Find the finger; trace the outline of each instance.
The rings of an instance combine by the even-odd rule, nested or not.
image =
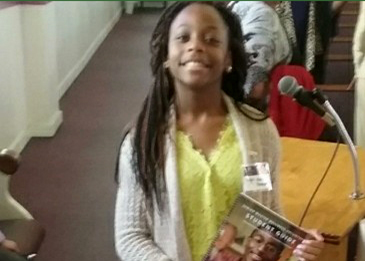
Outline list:
[[[296,257],[300,259],[298,260],[307,261],[313,261],[317,259],[317,256],[313,254],[303,252],[303,251],[299,249],[295,249],[297,250],[293,250],[295,251],[293,252]]]
[[[316,248],[323,249],[325,244],[324,243],[323,241],[311,240],[303,240],[301,244],[299,245],[303,245]]]
[[[324,241],[324,239],[322,235],[320,234],[318,230],[312,229],[310,229],[306,231],[310,234],[310,235],[314,237],[315,240],[320,241]]]
[[[321,254],[322,248],[316,247],[316,246],[300,244],[295,248],[305,253],[313,254],[314,255],[319,256],[320,252]]]

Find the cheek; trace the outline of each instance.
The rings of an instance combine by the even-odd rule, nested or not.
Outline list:
[[[216,62],[220,69],[224,71],[229,64],[229,60],[226,52],[222,51],[219,52],[216,52],[216,59],[215,57],[216,61]]]
[[[178,58],[179,54],[179,50],[175,44],[171,44],[171,42],[168,46],[168,53],[167,57],[170,62],[176,62]]]
[[[167,61],[168,61],[169,70],[172,76],[174,76],[176,72],[177,68],[178,69],[180,57],[179,59],[179,53],[173,48],[169,48],[168,51]]]
[[[253,249],[251,248],[255,248],[255,243],[251,241],[250,241],[248,245],[248,248]]]

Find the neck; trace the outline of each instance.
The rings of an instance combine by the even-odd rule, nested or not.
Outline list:
[[[211,116],[226,115],[227,111],[223,98],[222,92],[220,86],[217,88],[202,88],[198,90],[195,90],[191,88],[176,88],[176,105],[177,117],[184,116],[188,115],[194,117],[206,116],[211,115]]]

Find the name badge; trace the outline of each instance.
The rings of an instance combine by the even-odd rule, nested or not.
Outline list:
[[[243,179],[244,188],[244,192],[255,191],[271,191],[272,189],[272,184],[271,180],[269,164],[266,162],[258,162],[253,164],[245,165],[244,168],[244,175]]]

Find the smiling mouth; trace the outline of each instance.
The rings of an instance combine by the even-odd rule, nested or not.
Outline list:
[[[201,61],[193,60],[191,61],[189,61],[181,63],[180,65],[190,69],[206,69],[210,67],[205,63]]]
[[[262,261],[263,260],[261,256],[260,258],[260,256],[256,254],[251,252],[250,255],[252,260],[257,261]]]
[[[184,60],[180,62],[181,65],[192,64],[190,63],[195,64],[200,64],[206,66],[208,66],[207,61],[206,63],[205,59],[199,58],[192,58],[194,57],[190,58]]]

